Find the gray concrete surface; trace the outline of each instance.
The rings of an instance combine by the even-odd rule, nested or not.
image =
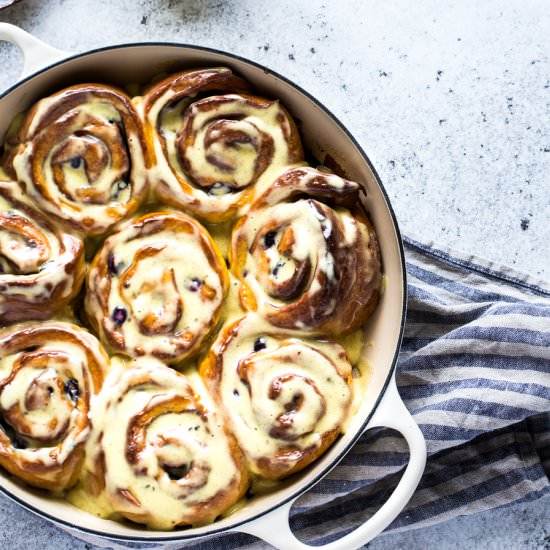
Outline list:
[[[135,41],[166,40],[193,43],[231,51],[265,64],[291,78],[327,104],[361,142],[382,177],[404,230],[507,264],[540,277],[550,277],[550,135],[548,128],[550,109],[550,4],[543,0],[493,1],[464,0],[455,2],[432,0],[357,1],[173,0],[26,0],[0,13],[0,19],[17,24],[56,47],[75,52],[109,44]],[[451,521],[442,525],[398,535],[384,535],[368,547],[379,550],[405,546],[410,550],[429,548],[550,548],[550,500],[546,500]],[[58,549],[86,547],[0,497],[0,548],[20,549],[33,548]],[[21,56],[13,47],[0,46],[0,89],[15,79]]]

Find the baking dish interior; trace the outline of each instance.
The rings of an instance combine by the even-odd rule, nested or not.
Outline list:
[[[124,85],[131,83],[144,83],[160,73],[194,67],[223,65],[228,66],[251,82],[263,94],[280,99],[298,121],[306,149],[322,162],[328,154],[342,167],[348,177],[363,184],[367,190],[367,208],[379,239],[385,276],[385,289],[378,307],[365,329],[364,359],[370,366],[370,378],[366,392],[344,435],[325,454],[306,470],[294,476],[273,493],[252,498],[243,508],[209,526],[171,532],[151,531],[130,523],[122,523],[98,518],[79,509],[64,500],[53,498],[22,485],[4,472],[0,472],[0,489],[28,508],[66,526],[115,538],[142,540],[180,539],[208,534],[230,528],[263,514],[307,489],[334,466],[359,436],[381,397],[394,369],[402,331],[405,296],[403,254],[397,225],[387,198],[374,170],[358,145],[338,121],[310,96],[283,78],[260,66],[231,55],[197,47],[165,44],[138,44],[103,49],[77,56],[48,68],[8,90],[0,100],[0,137],[4,134],[14,115],[25,110],[36,100],[67,85],[95,81]]]

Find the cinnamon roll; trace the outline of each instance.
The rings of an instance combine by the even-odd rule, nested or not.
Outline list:
[[[299,134],[291,117],[278,101],[252,95],[248,84],[225,67],[185,71],[171,76],[152,87],[144,96],[139,108],[145,124],[147,138],[155,160],[152,172],[152,182],[160,199],[169,204],[183,208],[211,222],[220,222],[234,217],[239,209],[249,203],[257,192],[267,185],[287,166],[304,160]]]
[[[170,529],[180,526],[198,525],[210,523],[237,501],[247,489],[248,481],[241,454],[232,437],[226,433],[222,423],[196,375],[192,386],[186,377],[152,357],[137,359],[129,365],[115,366],[109,374],[93,412],[94,434],[90,441],[86,469],[90,472],[88,482],[95,492],[104,494],[115,512],[129,519],[155,529]]]
[[[250,315],[228,326],[222,331],[200,369],[202,375],[246,457],[249,470],[256,476],[274,480],[283,478],[302,469],[322,454],[340,434],[352,401],[351,366],[343,348],[335,343],[296,338],[288,333],[279,332],[255,314]]]
[[[89,319],[109,348],[133,357],[150,354],[171,364],[192,357],[211,332],[218,320],[222,303],[228,289],[228,275],[225,263],[216,246],[206,231],[196,220],[178,212],[159,212],[145,215],[128,223],[117,233],[108,238],[92,263],[88,274],[85,307]]]
[[[43,210],[87,235],[103,234],[122,219],[136,210],[146,193],[146,167],[147,163],[142,126],[129,97],[122,91],[106,85],[94,84],[82,84],[67,88],[39,101],[28,113],[18,133],[18,143],[10,154],[12,166],[8,166],[25,185],[27,191]]]
[[[241,281],[241,301],[246,310],[258,310],[272,324],[280,328],[304,330],[312,333],[339,336],[356,330],[368,319],[377,304],[381,280],[381,270],[379,250],[375,233],[360,203],[361,187],[357,183],[310,168],[295,168],[284,172],[252,205],[247,215],[240,219],[233,231],[230,255],[232,271]]]
[[[0,465],[19,478],[34,486],[60,492],[76,482],[84,456],[84,446],[90,432],[89,410],[91,397],[100,390],[108,363],[108,358],[97,340],[88,332],[72,324],[59,322],[46,322],[39,324],[24,324],[6,329],[0,333]]]
[[[0,181],[0,325],[29,320],[47,319],[64,306],[78,293],[84,277],[84,247],[81,239],[62,230],[34,207],[15,182]]]

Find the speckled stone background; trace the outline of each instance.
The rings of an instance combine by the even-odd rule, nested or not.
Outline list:
[[[550,2],[542,0],[494,1],[465,0],[453,2],[439,0],[319,1],[311,0],[24,0],[0,13],[0,19],[17,24],[58,48],[75,52],[115,43],[162,40],[192,43],[228,50],[252,59],[286,75],[320,99],[344,122],[368,152],[393,201],[402,229],[518,268],[539,277],[550,277]],[[399,535],[384,535],[368,546],[374,550],[402,547],[411,550],[430,548],[455,549],[550,548],[550,500],[498,510]],[[13,549],[43,548],[47,550],[90,548],[0,496],[0,547]],[[14,47],[0,45],[0,89],[15,81],[22,58]]]

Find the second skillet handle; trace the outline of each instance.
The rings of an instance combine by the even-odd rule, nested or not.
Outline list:
[[[14,44],[20,48],[24,56],[24,61],[23,68],[17,80],[21,80],[41,69],[53,63],[69,56],[69,53],[56,49],[41,41],[19,27],[5,22],[0,22],[0,39]]]
[[[289,525],[289,514],[294,500],[261,517],[235,529],[255,536],[282,550],[353,550],[366,544],[384,530],[400,513],[412,496],[423,474],[426,462],[426,446],[423,434],[402,401],[393,377],[372,419],[368,424],[367,429],[378,427],[387,427],[399,431],[406,439],[410,452],[409,462],[397,486],[389,498],[379,510],[369,519],[350,533],[335,541],[322,546],[311,546],[302,542],[295,537]]]

